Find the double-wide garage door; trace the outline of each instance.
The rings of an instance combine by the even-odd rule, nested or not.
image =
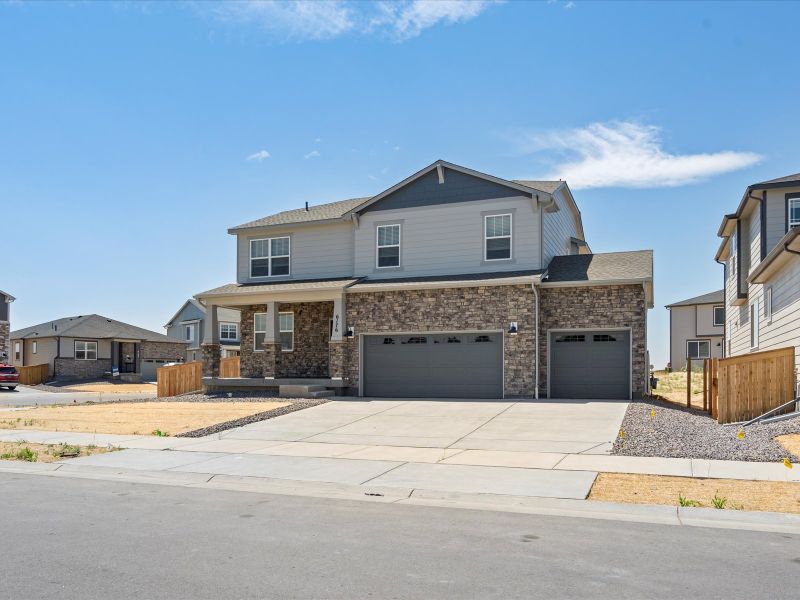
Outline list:
[[[550,332],[549,348],[550,356],[549,364],[550,390],[549,394],[551,398],[577,399],[628,399],[630,395],[630,331],[608,331],[600,331]]]
[[[364,395],[376,397],[443,398],[503,398],[503,333],[475,332],[453,332],[441,334],[368,335],[363,338],[363,361]]]

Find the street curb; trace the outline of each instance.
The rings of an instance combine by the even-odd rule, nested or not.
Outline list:
[[[75,465],[67,463],[21,463],[17,461],[0,461],[0,473],[6,473],[138,483],[254,493],[314,497],[389,504],[503,512],[560,517],[570,517],[681,526],[733,529],[755,531],[800,534],[800,515],[779,513],[721,510],[706,508],[688,508],[659,505],[612,503],[583,500],[546,498],[453,492],[418,489],[352,485],[240,476],[218,475],[169,471],[151,471]]]

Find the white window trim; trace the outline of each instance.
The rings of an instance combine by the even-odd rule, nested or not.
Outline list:
[[[253,340],[254,352],[263,352],[265,349],[256,347],[256,341],[258,333],[262,333],[266,334],[267,330],[266,328],[263,330],[258,330],[256,325],[257,321],[257,317],[261,315],[267,316],[269,313],[254,313],[253,318]]]
[[[89,361],[94,360],[95,362],[98,358],[98,342],[89,340],[75,340],[74,342],[73,353],[74,351],[73,358],[75,360],[84,360]],[[88,356],[89,352],[89,345],[92,344],[94,345],[94,358],[77,358],[77,344],[79,343],[88,344],[85,348],[85,352]]]
[[[755,350],[759,348],[760,340],[760,324],[759,303],[757,298],[755,301],[751,303],[749,307],[750,329],[750,349]]]
[[[773,319],[773,305],[772,286],[764,288],[764,312],[765,320],[766,324],[771,324]]]
[[[484,262],[490,262],[509,261],[513,259],[513,213],[498,213],[500,214],[484,215],[483,242],[484,247],[483,256]],[[487,251],[488,247],[487,240],[492,239],[504,239],[509,238],[509,257],[492,259],[487,258]],[[487,222],[489,218],[499,217],[503,217],[508,215],[509,219],[509,234],[500,236],[487,236]]]
[[[15,342],[14,347],[14,360],[21,360],[22,357],[21,352],[21,347],[20,342]]]
[[[265,279],[275,277],[291,277],[291,249],[292,243],[291,236],[277,236],[270,238],[257,238],[248,240],[250,260],[250,266],[249,275],[251,279]],[[289,273],[284,274],[272,275],[272,262],[273,258],[288,258]],[[289,244],[289,254],[272,256],[272,240],[287,239]],[[267,241],[268,255],[265,257],[258,257],[254,258],[252,255],[252,243],[258,241]],[[268,275],[255,276],[252,274],[253,270],[253,260],[264,260],[268,260]]]
[[[231,342],[239,341],[240,337],[239,328],[239,324],[234,322],[219,322],[219,338],[221,342],[223,340]],[[235,337],[223,337],[222,332],[223,325],[228,326],[233,326],[235,330]]]
[[[400,267],[402,263],[402,225],[398,223],[396,224],[391,224],[377,225],[375,238],[376,242],[376,246],[375,261],[376,269],[396,269]],[[379,261],[379,248],[393,248],[398,248],[398,263],[395,265],[380,266]],[[381,228],[392,228],[397,226],[398,230],[398,244],[392,244],[380,245],[379,238],[380,240],[379,232]]]
[[[708,339],[690,339],[686,341],[686,359],[690,358],[689,351],[689,343],[698,343],[698,355],[700,350],[700,343],[706,343],[708,347],[708,352],[706,356],[691,357],[692,360],[700,360],[710,358],[711,350],[711,341]]]
[[[788,225],[789,229],[800,226],[800,220],[793,220],[791,216],[792,212],[793,205],[798,204],[796,205],[800,206],[800,198],[789,198],[788,201]]]
[[[37,354],[38,352],[38,342],[39,341],[35,340],[33,341],[32,342],[32,354]]]
[[[183,330],[183,341],[186,342],[193,343],[195,340],[195,323],[182,324]],[[187,339],[186,335],[188,329],[191,335]]]
[[[293,352],[295,345],[294,317],[293,311],[285,311],[283,312],[279,312],[279,323],[278,340],[281,345],[281,352]],[[281,327],[280,320],[280,315],[285,315],[287,314],[292,315],[292,328],[289,330],[285,330]],[[283,349],[282,342],[279,335],[283,333],[292,333],[291,341],[292,340],[291,348],[287,349]]]
[[[712,322],[714,327],[725,326],[725,307],[722,305],[716,305],[712,307]],[[721,323],[716,322],[716,313],[717,309],[723,309],[723,318]]]

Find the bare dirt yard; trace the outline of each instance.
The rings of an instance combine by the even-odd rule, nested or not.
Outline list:
[[[800,483],[789,482],[729,480],[631,474],[599,473],[588,499],[599,501],[644,504],[682,505],[689,506],[755,511],[800,513]]]
[[[23,429],[69,432],[151,435],[175,435],[246,417],[285,406],[288,402],[222,402],[176,402],[123,402],[100,404],[46,406],[0,413],[0,429]]]
[[[680,405],[685,407],[687,398],[687,371],[680,371],[668,373],[665,371],[657,371],[653,374],[658,380],[657,388],[653,392],[654,395],[659,397],[666,401]],[[693,370],[692,375],[692,392],[691,403],[693,408],[702,409],[703,407],[702,397],[703,389],[703,374],[702,370]]]
[[[49,445],[24,442],[0,442],[0,460],[10,460],[48,463],[80,456],[88,456],[107,452],[109,449],[92,446],[79,446],[63,444],[55,444]]]
[[[130,393],[141,393],[156,392],[156,385],[151,383],[113,383],[104,382],[100,383],[89,383],[66,386],[63,389],[71,391],[90,392],[115,393],[123,394]]]
[[[800,456],[800,434],[788,434],[776,437],[775,440],[777,442],[788,451],[796,456]]]

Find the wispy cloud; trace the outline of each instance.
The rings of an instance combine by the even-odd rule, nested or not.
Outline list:
[[[402,41],[418,36],[423,30],[439,24],[451,24],[462,23],[476,17],[501,0],[407,0],[387,1],[329,0],[325,1],[305,0],[286,1],[278,0],[228,0],[221,2],[196,2],[192,4],[198,12],[210,15],[220,21],[232,23],[238,22],[254,24],[282,38],[295,41],[332,39],[347,34],[375,35]]]
[[[634,188],[673,187],[699,182],[713,176],[752,166],[761,160],[761,156],[752,152],[724,151],[695,154],[674,154],[663,149],[660,127],[630,121],[596,123],[580,128],[537,133],[523,133],[519,138],[524,153],[547,151],[559,153],[563,158],[545,177],[552,179],[567,179],[573,188],[625,187]]]
[[[306,160],[311,158],[318,157],[320,156],[320,152],[316,150],[314,150],[306,154],[302,157]]]
[[[271,157],[270,153],[266,150],[262,149],[246,157],[248,161],[256,161],[260,162],[266,159]]]

